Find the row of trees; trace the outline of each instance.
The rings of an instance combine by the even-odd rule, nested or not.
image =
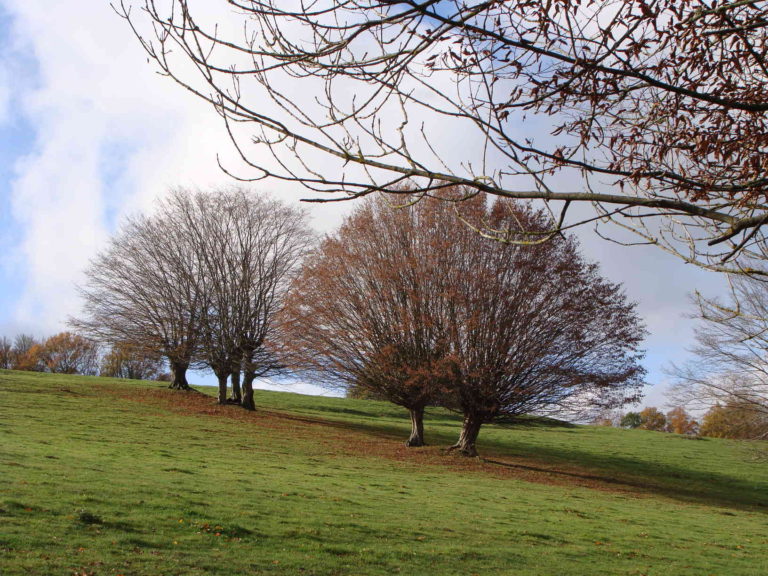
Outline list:
[[[174,191],[153,216],[131,219],[88,270],[85,315],[72,323],[89,336],[62,333],[39,343],[27,336],[0,342],[0,362],[6,367],[140,378],[157,377],[164,356],[173,372],[173,388],[188,388],[185,373],[190,366],[210,368],[219,380],[219,403],[228,401],[227,379],[232,381],[232,401],[254,410],[253,383],[255,377],[296,371],[324,383],[387,399],[409,410],[413,423],[408,445],[424,444],[423,415],[428,406],[440,405],[463,413],[464,425],[456,449],[473,455],[481,424],[528,414],[571,413],[614,408],[637,397],[643,374],[638,347],[644,331],[631,303],[627,302],[619,287],[601,278],[595,265],[583,260],[572,238],[556,237],[545,243],[521,244],[519,239],[546,228],[545,214],[507,200],[489,204],[479,197],[464,199],[466,190],[456,189],[454,205],[428,198],[394,210],[386,197],[365,201],[305,258],[313,240],[301,212],[269,199],[255,197],[240,189],[209,194]],[[744,278],[735,284],[745,302],[737,313],[722,303],[700,301],[706,325],[697,332],[700,362],[677,370],[681,395],[708,410],[700,426],[680,407],[665,415],[654,408],[625,415],[622,426],[677,432],[739,437],[764,437],[767,430],[763,286]],[[485,231],[516,228],[521,232],[504,242],[488,242]],[[95,343],[97,339],[111,348],[101,360]]]
[[[516,240],[546,228],[546,214],[511,201],[488,203],[480,196],[454,205],[429,199],[394,209],[384,197],[365,201],[310,253],[312,238],[301,211],[236,188],[208,194],[178,190],[161,202],[155,215],[132,218],[90,266],[83,290],[84,314],[72,323],[91,337],[108,343],[122,342],[166,357],[174,374],[173,387],[186,389],[185,371],[191,366],[210,368],[219,379],[219,403],[227,402],[228,378],[232,379],[232,401],[254,410],[252,379],[289,371],[313,376],[323,385],[366,389],[410,410],[414,426],[408,445],[423,445],[423,413],[427,406],[442,405],[464,414],[464,425],[456,449],[472,455],[481,424],[504,418],[618,406],[637,397],[643,378],[639,347],[645,329],[619,286],[601,278],[597,266],[584,260],[574,240],[565,236],[523,247]],[[519,230],[505,242],[492,242],[476,232],[502,229]],[[454,189],[456,200],[468,191]]]
[[[516,241],[525,235],[545,230],[545,214],[509,200],[489,204],[479,196],[453,205],[428,198],[395,210],[384,197],[363,201],[306,261],[288,298],[284,313],[292,364],[328,382],[369,392],[408,409],[413,423],[408,445],[423,445],[423,414],[426,406],[441,405],[460,412],[464,418],[460,437],[454,448],[466,454],[476,454],[475,443],[482,424],[502,419],[513,420],[525,414],[566,413],[619,405],[637,398],[643,375],[638,347],[644,335],[642,324],[619,286],[602,279],[596,266],[583,259],[573,238],[562,237],[524,247]],[[494,229],[519,230],[505,242],[492,242],[477,232]],[[455,189],[456,200],[467,191]]]
[[[239,188],[204,193],[175,190],[159,204],[154,215],[130,218],[86,272],[87,281],[81,292],[84,302],[83,314],[70,323],[90,338],[111,344],[126,343],[138,350],[165,357],[171,370],[173,388],[189,389],[186,374],[190,366],[211,369],[219,381],[219,403],[227,402],[227,381],[232,378],[232,401],[254,410],[253,382],[257,377],[278,374],[286,368],[279,354],[280,326],[275,316],[292,276],[312,238],[303,211],[268,198],[254,196]]]
[[[541,199],[551,211],[545,228],[522,232],[517,228],[484,229],[484,233],[504,241],[530,243],[550,238],[571,227],[590,223],[616,242],[654,244],[693,264],[754,278],[768,276],[765,230],[768,219],[765,141],[768,136],[768,84],[766,80],[768,29],[764,1],[707,2],[679,0],[434,2],[360,0],[324,3],[228,2],[230,9],[203,10],[186,0],[122,0],[117,8],[159,71],[217,109],[251,178],[276,178],[303,183],[316,201],[356,198],[376,192],[404,193],[408,181],[423,194],[455,201],[445,187],[460,184],[472,192],[516,199]],[[736,281],[732,303],[700,303],[705,322],[698,362],[677,374],[683,401],[703,410],[734,405],[757,424],[768,416],[765,286],[752,280]],[[443,137],[447,129],[483,152],[474,160],[455,153],[454,138]],[[570,210],[577,204],[591,205],[594,210]]]
[[[63,374],[98,375],[109,377],[140,379],[160,379],[164,377],[162,359],[156,355],[148,355],[132,348],[124,343],[115,344],[105,352],[93,340],[71,332],[62,332],[41,340],[29,334],[19,334],[12,341],[6,337],[0,337],[0,368],[5,369],[58,373]]]

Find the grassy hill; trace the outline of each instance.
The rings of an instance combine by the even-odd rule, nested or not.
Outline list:
[[[436,446],[412,450],[401,446],[410,425],[401,409],[379,402],[257,392],[258,413],[218,406],[205,394],[172,392],[155,383],[0,371],[0,574],[79,575],[400,574],[619,575],[763,575],[768,573],[768,469],[763,444],[710,439],[698,440],[652,432],[551,425],[488,428],[481,431],[479,448],[485,460],[459,458],[441,450],[456,438],[459,421],[443,412],[427,418],[427,440]]]

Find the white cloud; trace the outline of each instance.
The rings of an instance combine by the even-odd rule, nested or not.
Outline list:
[[[218,168],[217,155],[230,165],[236,164],[234,150],[218,115],[208,106],[155,72],[126,23],[106,4],[76,3],[40,5],[19,0],[5,0],[5,8],[12,19],[14,41],[20,54],[36,64],[34,81],[14,85],[1,81],[8,68],[0,66],[0,120],[12,96],[20,103],[20,111],[36,133],[32,152],[16,161],[16,176],[11,185],[11,205],[17,231],[12,260],[3,261],[4,267],[13,267],[13,277],[24,286],[21,301],[10,303],[15,312],[5,326],[45,334],[64,328],[67,317],[78,312],[80,305],[75,286],[88,262],[124,215],[150,209],[154,199],[173,186],[207,187],[233,182]],[[349,207],[321,206],[312,210],[313,223],[320,230],[330,230]],[[304,190],[282,183],[259,182],[253,187],[295,200],[306,195]]]
[[[79,307],[74,286],[91,256],[103,243],[114,215],[146,206],[162,190],[185,179],[208,183],[225,179],[216,166],[214,151],[224,147],[225,135],[212,110],[176,91],[174,86],[152,72],[129,30],[107,4],[76,3],[39,5],[22,1],[7,3],[17,38],[28,47],[38,63],[35,88],[21,99],[23,112],[37,133],[34,151],[16,164],[17,177],[12,185],[12,211],[21,231],[18,249],[25,284],[24,297],[17,305],[17,322],[43,332],[60,329],[68,314],[76,313]]]

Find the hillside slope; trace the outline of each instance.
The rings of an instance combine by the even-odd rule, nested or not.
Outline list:
[[[155,383],[0,371],[0,574],[136,574],[402,574],[629,575],[759,575],[768,573],[768,464],[759,457],[766,444],[692,439],[651,432],[549,425],[483,429],[479,445],[484,461],[447,455],[441,448],[454,440],[459,426],[455,416],[439,413],[427,418],[427,440],[437,446],[410,450],[401,446],[409,425],[404,413],[387,403],[257,392],[257,413],[217,405],[204,394],[172,392]]]

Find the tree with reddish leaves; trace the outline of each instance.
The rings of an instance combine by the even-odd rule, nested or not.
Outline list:
[[[643,377],[638,347],[645,333],[631,303],[627,302],[619,286],[601,279],[596,266],[583,261],[573,240],[561,237],[530,246],[490,241],[476,232],[505,226],[519,229],[519,237],[543,229],[544,214],[506,200],[489,205],[477,197],[453,205],[429,199],[395,210],[382,198],[366,202],[348,218],[338,233],[327,238],[302,271],[288,305],[291,342],[297,363],[328,376],[335,382],[366,387],[411,411],[413,426],[409,445],[423,443],[421,419],[424,407],[437,402],[464,414],[462,434],[454,449],[473,456],[479,431],[483,423],[529,414],[617,406],[635,398]],[[456,199],[465,192],[454,190]]]
[[[316,199],[333,192],[332,199],[355,197],[376,191],[399,192],[404,181],[432,194],[448,185],[462,185],[475,192],[510,198],[546,200],[553,212],[542,232],[548,237],[576,224],[614,222],[619,228],[604,229],[615,241],[651,243],[711,269],[761,274],[736,258],[740,255],[765,255],[768,188],[768,14],[764,0],[606,0],[395,1],[374,0],[298,3],[232,0],[217,14],[186,1],[123,0],[117,8],[161,72],[216,107],[243,159],[247,177],[288,179],[305,184]],[[483,152],[472,161],[454,154],[456,138],[443,138],[447,127]],[[574,204],[590,204],[594,209],[565,214]],[[624,227],[639,237],[617,234]]]
[[[666,413],[666,430],[671,433],[688,435],[697,434],[699,427],[699,423],[681,406],[677,406]]]
[[[99,352],[97,343],[81,335],[70,332],[62,332],[46,339],[41,345],[40,358],[46,369],[52,373],[90,375],[98,374]]]
[[[425,407],[434,403],[452,388],[451,382],[456,376],[456,364],[450,353],[448,294],[455,268],[449,264],[451,242],[446,239],[446,227],[456,222],[447,210],[435,210],[432,202],[406,209],[393,210],[383,198],[365,203],[346,219],[338,232],[326,238],[304,265],[296,281],[285,310],[286,342],[294,366],[319,374],[324,382],[370,391],[410,410],[412,430],[407,446],[424,445],[423,418]]]
[[[469,233],[462,244],[454,273],[457,282],[452,296],[454,325],[453,353],[458,359],[461,377],[455,392],[455,401],[465,417],[461,435],[454,448],[467,455],[475,455],[478,434],[482,424],[500,420],[514,420],[525,414],[578,414],[583,418],[595,412],[617,407],[637,399],[645,371],[639,363],[642,353],[638,350],[645,331],[632,303],[628,302],[620,286],[600,277],[597,265],[584,260],[574,239],[562,236],[530,246],[521,246],[513,241],[506,243],[491,242]],[[461,209],[463,220],[475,223],[472,228],[519,230],[517,240],[546,228],[546,215],[517,204],[498,202],[490,207],[478,201]]]

